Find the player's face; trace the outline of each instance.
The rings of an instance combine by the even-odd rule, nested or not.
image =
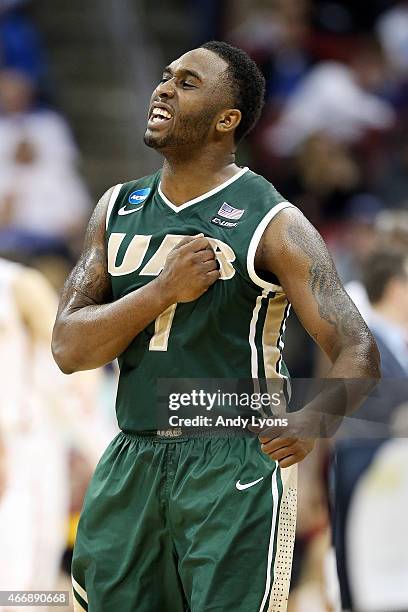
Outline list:
[[[226,62],[210,51],[203,49],[196,49],[187,53],[167,66],[163,72],[163,78],[152,94],[148,117],[147,129],[145,133],[144,140],[147,145],[156,149],[173,149],[185,145],[196,146],[206,143],[215,125],[217,114],[228,102],[228,93],[225,81]]]

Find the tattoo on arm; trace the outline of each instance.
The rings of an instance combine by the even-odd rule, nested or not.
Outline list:
[[[305,234],[305,229],[299,221],[295,220],[290,222],[287,228],[288,235],[291,241],[307,255],[311,262],[309,270],[309,286],[317,304],[319,313],[322,318],[335,328],[337,332],[348,338],[361,338],[361,335],[368,331],[360,314],[342,285],[330,255],[323,240],[316,230],[312,241],[310,235]]]
[[[90,252],[85,252],[80,259],[71,276],[71,287],[78,293],[90,304],[101,304],[107,302],[111,296],[110,284],[108,276],[105,250],[100,247],[96,247]]]
[[[61,306],[72,311],[90,305],[97,305],[110,302],[112,298],[110,278],[108,273],[105,240],[105,232],[104,223],[106,211],[106,205],[110,196],[111,189],[102,198],[95,209],[88,226],[85,238],[84,248],[81,257],[66,281],[61,298]]]

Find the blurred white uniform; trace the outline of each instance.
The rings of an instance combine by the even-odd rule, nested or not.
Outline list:
[[[96,409],[97,389],[100,383],[100,373],[66,378],[58,370],[52,359],[51,352],[46,343],[34,343],[20,315],[14,295],[14,284],[24,268],[0,258],[0,433],[4,439],[6,454],[6,489],[0,500],[0,590],[51,590],[55,588],[66,540],[66,521],[69,510],[68,449],[74,441],[93,467],[114,432],[104,422]],[[8,609],[0,607],[0,612]]]
[[[64,532],[63,525],[68,507],[68,488],[64,445],[56,436],[41,407],[36,378],[35,357],[36,348],[31,343],[17,310],[13,294],[13,286],[21,267],[0,259],[0,352],[1,374],[0,397],[0,426],[3,434],[6,452],[6,490],[0,502],[0,590],[21,590],[37,588],[51,589],[55,583],[64,546]]]

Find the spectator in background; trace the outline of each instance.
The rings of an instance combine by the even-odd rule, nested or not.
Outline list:
[[[332,139],[322,131],[307,137],[298,150],[293,161],[293,170],[286,179],[282,189],[286,193],[289,200],[295,202],[312,222],[320,227],[323,219],[337,219],[342,218],[349,199],[359,190],[361,180],[359,167],[353,159],[346,147]]]
[[[380,39],[387,56],[388,62],[390,66],[396,75],[405,79],[408,79],[408,5],[406,1],[397,3],[379,17],[376,28]]]
[[[407,126],[400,126],[394,137],[391,150],[387,151],[387,155],[383,155],[382,165],[375,186],[375,191],[382,200],[387,208],[399,208],[408,210],[408,133]]]
[[[39,33],[35,25],[25,13],[24,10],[27,0],[0,0],[0,69],[11,69],[20,71],[27,75],[41,90],[47,89],[47,74],[48,70],[43,47]]]
[[[36,150],[39,161],[58,165],[72,166],[78,162],[78,152],[66,121],[54,110],[38,108],[36,104],[36,87],[34,82],[23,72],[15,70],[2,70],[0,74],[0,164],[5,164],[13,162],[18,145],[23,141],[30,142]]]
[[[374,25],[379,14],[394,4],[396,0],[370,0],[370,3],[365,0],[314,0],[316,17],[316,24],[318,29],[331,33],[352,33],[370,30]]]
[[[264,73],[267,82],[266,95],[270,103],[279,105],[285,101],[293,92],[300,80],[306,73],[309,67],[310,61],[307,47],[310,33],[310,26],[311,4],[309,0],[274,0],[270,2],[252,2],[247,4],[246,10],[241,18],[241,22],[232,27],[227,34],[227,38],[234,44],[244,49],[254,57]]]
[[[384,210],[376,217],[376,225],[380,240],[383,245],[392,244],[396,247],[408,253],[408,210]]]
[[[392,419],[399,406],[406,400],[408,371],[408,255],[406,251],[396,250],[389,246],[385,249],[379,247],[365,261],[362,277],[371,308],[368,320],[369,325],[376,338],[381,357],[382,380],[376,397],[370,397],[350,419],[346,419],[340,429],[339,439],[336,444],[335,473],[335,489],[333,530],[343,610],[354,610],[350,586],[350,575],[348,562],[347,531],[350,503],[359,480],[370,466],[382,446],[389,436]]]
[[[11,231],[20,231],[46,239],[51,237],[67,243],[83,231],[84,225],[89,216],[90,202],[88,193],[77,171],[78,154],[69,129],[63,118],[55,111],[43,109],[37,110],[35,106],[35,86],[24,73],[13,71],[2,71],[0,75],[0,157],[0,226]]]
[[[338,267],[339,273],[343,283],[360,282],[362,263],[378,245],[378,230],[376,226],[376,220],[383,210],[383,203],[374,195],[362,192],[355,195],[348,200],[342,210],[342,224],[333,225],[331,233],[329,228],[323,228],[324,236],[333,257]],[[363,287],[362,291],[365,296],[365,291]],[[363,316],[366,310],[362,309]]]
[[[363,282],[371,307],[368,324],[376,337],[379,346],[382,359],[383,376],[396,376],[399,370],[401,375],[408,376],[408,253],[387,248],[382,250],[378,250],[368,257],[363,268]]]
[[[395,117],[392,107],[373,92],[381,88],[386,77],[386,67],[383,54],[379,45],[374,42],[365,42],[349,66],[335,61],[322,62],[315,66],[302,81],[288,103],[277,123],[266,135],[274,152],[280,156],[292,155],[307,138],[317,132],[324,132],[338,142],[350,144],[358,142],[368,130],[385,130],[392,127]]]
[[[344,286],[365,320],[370,325],[371,321],[372,309],[365,286],[362,281],[362,274],[363,260],[368,258],[372,253],[381,248],[385,253],[390,249],[396,248],[408,255],[408,211],[397,211],[381,210],[370,224],[368,215],[364,238],[357,246],[353,238],[358,239],[361,234],[346,234],[343,238],[343,248],[352,251],[355,255],[347,263],[350,272],[352,263],[354,269],[353,279]],[[336,259],[344,263],[346,256],[340,253]]]

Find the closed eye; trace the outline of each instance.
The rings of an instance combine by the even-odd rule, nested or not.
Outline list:
[[[185,88],[196,88],[196,86],[191,83],[189,83],[185,81],[181,81],[181,83],[184,89]]]
[[[187,81],[182,80],[180,83],[183,88],[188,88],[186,89],[196,88],[196,86],[191,83],[185,82]],[[170,80],[167,76],[166,78],[162,78],[160,81],[160,84],[162,84]]]
[[[193,84],[185,79],[181,78],[177,80],[177,83],[181,85],[183,89],[190,89],[197,88],[197,85]],[[165,77],[164,75],[160,81],[160,84],[163,84],[173,79],[174,77],[170,75],[166,75]]]

